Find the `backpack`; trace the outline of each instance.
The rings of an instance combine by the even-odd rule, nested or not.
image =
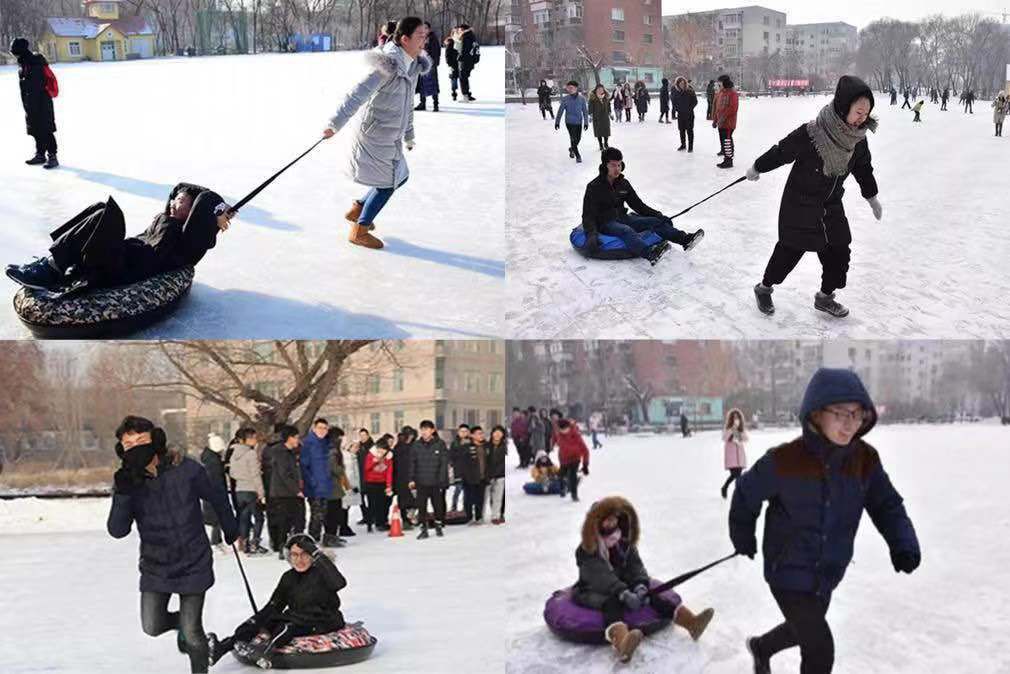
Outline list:
[[[52,71],[48,64],[43,66],[44,88],[50,98],[56,98],[59,93],[59,89],[58,82],[55,75]]]

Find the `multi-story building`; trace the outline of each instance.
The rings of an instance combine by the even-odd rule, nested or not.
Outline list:
[[[504,422],[505,370],[505,342],[500,340],[410,340],[391,343],[389,354],[380,353],[382,346],[378,342],[352,355],[342,369],[341,377],[334,391],[320,409],[319,415],[349,431],[356,428],[367,428],[373,433],[394,433],[405,425],[417,426],[422,419],[431,419],[440,430],[455,428],[459,423],[478,424],[489,427]],[[187,405],[188,435],[191,441],[198,441],[211,431],[229,437],[242,421],[216,405],[190,399]],[[247,376],[249,385],[271,395],[282,391],[286,383],[275,368],[252,369]],[[263,348],[272,348],[268,342]]]
[[[785,53],[793,52],[799,56],[801,70],[808,75],[817,75],[829,80],[835,79],[841,74],[839,70],[844,64],[843,55],[854,55],[858,47],[858,31],[856,27],[843,22],[830,22],[828,23],[794,24],[786,26],[783,49]]]

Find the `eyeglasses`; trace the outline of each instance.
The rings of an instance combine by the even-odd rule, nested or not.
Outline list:
[[[293,560],[303,558],[307,559],[312,558],[310,554],[303,552],[297,552],[290,549],[288,556],[290,560]]]
[[[826,412],[830,413],[838,420],[842,422],[855,422],[862,423],[867,416],[867,411],[862,408],[853,411],[845,410],[840,410],[829,408],[824,408]]]

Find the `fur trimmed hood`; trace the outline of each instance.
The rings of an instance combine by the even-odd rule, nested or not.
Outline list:
[[[388,77],[395,75],[406,76],[416,75],[421,76],[425,75],[431,70],[433,63],[430,56],[423,50],[419,53],[418,57],[412,61],[407,56],[403,49],[392,42],[387,42],[386,44],[366,52],[365,59],[368,66],[381,72]]]
[[[597,501],[590,507],[583,524],[581,536],[581,547],[587,552],[593,554],[597,553],[600,539],[599,528],[604,519],[612,515],[616,515],[618,519],[618,525],[622,532],[622,540],[632,545],[637,545],[640,534],[640,528],[638,516],[636,510],[628,500],[620,496],[610,496]]]
[[[746,431],[747,424],[746,419],[742,412],[739,408],[734,407],[726,412],[723,428],[727,430],[727,425],[730,418],[734,413],[738,414],[742,424],[742,430]]]

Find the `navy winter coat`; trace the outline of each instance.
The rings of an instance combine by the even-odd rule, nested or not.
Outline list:
[[[736,550],[746,554],[756,552],[755,526],[764,501],[768,501],[762,550],[765,578],[771,588],[829,595],[841,581],[852,558],[854,540],[864,508],[894,554],[904,552],[919,556],[919,542],[902,500],[883,468],[877,451],[861,438],[875,425],[877,417],[871,398],[856,375],[848,370],[822,369],[815,374],[805,393],[801,409],[803,436],[770,450],[738,479],[729,517],[730,536]],[[848,446],[835,446],[813,429],[809,414],[830,404],[859,401],[870,414]]]
[[[319,438],[315,433],[310,431],[303,440],[300,457],[301,469],[304,486],[303,492],[306,498],[323,498],[328,499],[333,489],[332,478],[329,467],[330,444],[326,438]]]
[[[115,493],[107,524],[108,533],[116,538],[123,538],[130,534],[132,523],[136,522],[140,540],[140,591],[188,594],[205,593],[214,583],[212,555],[201,512],[201,500],[209,502],[218,518],[226,541],[230,544],[238,537],[238,526],[223,485],[212,482],[202,465],[187,458],[177,465],[166,462],[159,465],[158,477],[146,479],[144,484],[130,494]]]

